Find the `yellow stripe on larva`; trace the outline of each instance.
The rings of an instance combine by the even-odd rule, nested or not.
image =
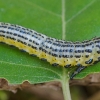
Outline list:
[[[37,52],[35,52],[36,50],[25,45],[19,42],[9,39],[1,37],[0,38],[0,42],[3,42],[10,45],[14,45],[14,46],[19,48],[20,49],[25,50],[30,54],[37,54]]]
[[[34,54],[35,55],[41,59],[47,60],[49,63],[55,66],[59,65],[62,66],[66,68],[73,66],[77,66],[77,68],[73,74],[71,75],[71,79],[78,73],[82,70],[88,66],[98,62],[100,61],[100,38],[95,38],[91,40],[87,41],[79,42],[72,42],[68,41],[68,42],[62,40],[58,40],[53,38],[48,37],[33,30],[25,28],[21,26],[11,24],[7,23],[0,23],[0,42],[3,42],[10,45],[14,45],[14,46],[19,48],[20,49],[24,50],[30,54],[30,55]]]

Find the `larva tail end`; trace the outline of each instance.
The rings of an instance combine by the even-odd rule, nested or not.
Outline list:
[[[72,80],[74,76],[75,76],[87,67],[83,66],[81,66],[79,67],[71,74],[70,79],[71,80]]]

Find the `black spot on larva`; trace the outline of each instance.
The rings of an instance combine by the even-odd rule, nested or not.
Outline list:
[[[100,54],[100,50],[96,52],[98,53],[99,54]]]
[[[22,42],[26,45],[28,44],[26,42]]]
[[[7,26],[2,26],[3,28],[7,28]]]
[[[91,42],[90,45],[94,44],[95,43]]]
[[[33,42],[34,43],[35,43],[34,39]]]
[[[15,33],[12,35],[17,36],[17,34]]]
[[[35,37],[33,34],[32,37]]]
[[[11,30],[14,30],[14,27],[12,27]]]
[[[9,30],[11,27],[8,27]]]
[[[18,35],[18,37],[23,37],[20,35]]]
[[[5,31],[1,30],[0,31],[0,32],[5,33]]]
[[[9,25],[12,26],[16,26],[13,24]]]
[[[44,49],[43,51],[46,53],[47,51]]]
[[[69,52],[72,53],[73,51],[73,49],[70,49]]]
[[[20,41],[23,45],[24,43],[24,42],[20,40],[19,43]]]
[[[23,33],[23,30],[20,30],[21,33]]]
[[[33,49],[37,49],[37,47],[32,46]]]
[[[44,38],[44,36],[41,37]]]
[[[84,53],[84,50],[83,50],[80,52]]]
[[[8,32],[12,35],[14,33],[10,32]]]
[[[14,29],[17,31],[19,31],[19,29],[17,28]]]
[[[8,36],[6,36],[6,38],[11,38]]]
[[[82,45],[75,45],[75,47],[80,47]]]
[[[47,45],[46,48],[49,48]]]
[[[30,32],[32,32],[34,31],[29,29]]]
[[[16,40],[16,39],[12,37],[8,37],[11,38],[9,39]]]
[[[74,55],[70,55],[70,58],[74,57],[72,56]]]
[[[50,41],[47,42],[50,44],[52,44],[52,42]]]
[[[59,52],[63,52],[62,48],[61,50],[60,48]]]
[[[90,49],[86,49],[85,52],[91,53],[93,51]]]
[[[89,44],[86,44],[84,45],[89,46]]]
[[[96,48],[97,46],[100,50],[100,45],[96,45]]]
[[[62,51],[65,52],[65,50]]]
[[[65,58],[65,55],[62,55],[63,58]]]
[[[42,47],[39,47],[39,50],[42,50]]]
[[[74,47],[72,44],[71,47]]]
[[[95,43],[99,43],[99,41],[95,41]]]
[[[78,53],[81,53],[81,50],[78,50]]]
[[[59,58],[61,58],[61,55],[59,55]]]
[[[32,44],[28,44],[29,48],[31,45]]]
[[[60,64],[54,63],[53,62],[52,66],[58,66]]]
[[[5,33],[10,34],[10,32],[8,31]]]
[[[82,56],[80,55],[75,55],[76,58],[80,58]]]
[[[28,40],[31,42],[32,42],[32,40]]]
[[[2,35],[0,36],[5,37],[5,35]]]
[[[25,34],[31,35],[30,32],[28,32]]]
[[[71,64],[68,64],[63,67],[67,68],[71,67]]]
[[[70,56],[69,55],[65,55],[65,58],[69,58]]]
[[[20,42],[19,38],[18,40],[17,38],[17,42]]]
[[[88,56],[90,55],[85,55],[86,58],[90,57]]]
[[[51,52],[48,52],[49,55],[51,55]]]
[[[75,49],[75,53],[78,53],[77,49],[76,51]]]
[[[44,51],[46,50],[42,48],[43,53]]]
[[[23,27],[22,28],[23,30],[27,30]]]
[[[36,45],[39,45],[37,42]]]
[[[93,61],[93,59],[90,59],[84,63],[88,64],[91,64]]]
[[[49,48],[52,49],[52,47]]]
[[[58,55],[57,54],[53,54],[52,52],[52,56],[57,57]]]
[[[67,48],[65,51],[66,52],[68,52]]]

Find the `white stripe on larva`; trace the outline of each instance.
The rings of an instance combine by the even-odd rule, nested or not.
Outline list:
[[[75,75],[88,66],[100,61],[100,38],[95,38],[91,40],[87,41],[79,42],[74,42],[59,40],[52,38],[48,37],[45,35],[39,33],[33,30],[25,28],[21,26],[11,24],[7,23],[0,23],[0,42],[4,42],[10,45],[13,45],[19,48],[20,49],[22,49],[29,53],[29,54],[38,56],[41,59],[46,60],[51,64],[55,66],[58,65],[65,67],[77,66],[77,68],[75,72],[71,75],[71,77],[72,79]]]

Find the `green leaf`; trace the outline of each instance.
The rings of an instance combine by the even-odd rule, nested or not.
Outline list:
[[[66,13],[68,15],[66,15],[68,19],[66,22],[66,39],[69,40],[76,41],[80,41],[89,40],[95,37],[100,37],[100,21],[99,12],[100,12],[99,8],[100,4],[100,0],[87,0],[83,1],[79,1],[75,3],[70,1],[69,0],[70,4],[69,3],[66,3],[70,5],[66,5],[67,8]],[[83,78],[89,74],[94,73],[99,73],[100,71],[100,63],[93,65],[88,67],[80,73],[74,77],[76,79]],[[69,13],[68,10],[68,9],[70,9]]]
[[[41,33],[43,33],[49,36],[56,37],[57,34],[57,38],[61,39],[62,34],[61,33],[61,25],[62,27],[61,20],[61,6],[60,2],[58,6],[56,6],[57,1],[56,0],[53,4],[53,0],[52,0],[48,2],[44,0],[33,0],[35,1],[29,0],[8,0],[5,4],[5,0],[0,0],[1,13],[0,20],[2,22],[8,22],[10,23],[22,25],[22,26],[33,29]],[[57,67],[59,68],[52,67],[49,63],[41,61],[39,58],[30,56],[28,53],[21,52],[19,49],[15,48],[13,48],[5,44],[0,44],[0,78],[4,78],[7,79],[10,84],[20,84],[26,80],[27,80],[31,83],[40,83],[52,81],[61,79],[62,71],[62,67]],[[51,4],[51,7],[48,6]]]
[[[63,39],[73,41],[79,41],[88,40],[96,36],[99,37],[100,35],[100,19],[99,15],[100,9],[99,11],[100,1],[98,0],[76,0],[78,1],[72,0],[66,0],[65,5],[65,13],[62,13],[63,6],[62,5],[62,0],[49,0],[51,1],[43,0],[10,0],[4,1],[6,0],[0,0],[0,21],[3,22],[8,22],[10,23],[22,25],[22,26],[36,30],[36,31],[47,35],[47,36],[59,39]],[[49,63],[41,61],[37,57],[33,57],[28,54],[29,53],[24,53],[20,51],[16,48],[13,48],[5,44],[0,44],[0,77],[3,78],[7,79],[11,84],[19,84],[26,80],[27,80],[32,83],[38,83],[52,81],[59,80],[57,81],[62,81],[65,76],[67,77],[70,70],[60,67],[52,67]],[[77,74],[76,78],[80,78],[84,77],[90,73],[99,72],[100,70],[99,64],[95,64],[91,68],[89,67],[82,72],[78,75]]]

